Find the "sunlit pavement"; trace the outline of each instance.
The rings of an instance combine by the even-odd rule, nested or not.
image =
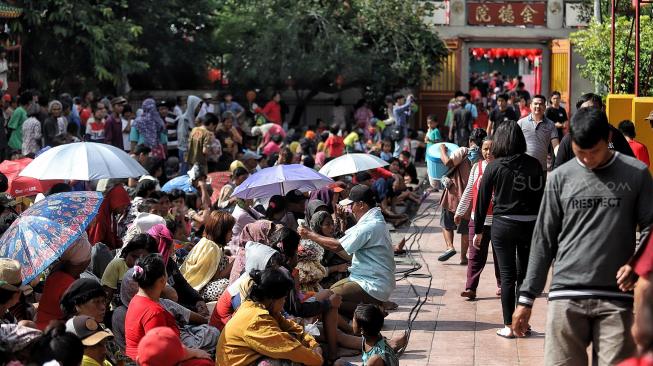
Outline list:
[[[391,311],[386,319],[383,333],[386,337],[399,336],[412,320],[409,344],[400,359],[400,365],[523,365],[534,366],[543,365],[544,331],[547,300],[541,297],[536,301],[531,322],[533,333],[531,337],[519,339],[507,339],[497,336],[495,332],[502,326],[501,303],[497,295],[491,253],[488,257],[488,263],[482,275],[476,301],[468,301],[459,294],[464,290],[466,275],[466,266],[459,265],[460,259],[459,253],[444,263],[437,261],[437,257],[443,252],[445,247],[439,223],[439,193],[434,193],[429,196],[422,206],[413,226],[402,228],[392,233],[394,243],[417,231],[416,241],[408,240],[406,249],[411,249],[408,257],[396,257],[398,273],[414,267],[411,263],[411,258],[423,266],[407,278],[398,281],[391,300],[400,305],[397,310]],[[345,359],[360,365],[360,356]],[[455,245],[460,254],[460,238],[456,234]],[[416,308],[426,295],[426,300],[420,308]]]

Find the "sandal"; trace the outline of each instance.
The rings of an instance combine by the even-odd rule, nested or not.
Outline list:
[[[401,256],[406,254],[406,250],[404,249],[396,249],[398,250],[394,250],[394,255],[397,256]]]
[[[460,296],[468,298],[470,300],[474,300],[476,297],[476,291],[469,289],[464,290],[466,291],[461,292]]]
[[[500,329],[496,331],[497,336],[502,337],[508,339],[512,339],[516,338],[511,328],[506,326],[506,327]]]

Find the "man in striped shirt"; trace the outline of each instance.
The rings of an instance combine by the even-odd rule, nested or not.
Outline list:
[[[532,100],[531,105],[531,113],[527,116],[519,120],[518,123],[522,130],[527,144],[527,154],[539,160],[545,172],[547,169],[547,157],[550,145],[554,150],[559,144],[558,134],[554,122],[545,117],[546,99],[543,95],[535,95]]]

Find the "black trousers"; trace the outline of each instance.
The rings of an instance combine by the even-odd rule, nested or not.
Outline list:
[[[512,322],[512,315],[515,309],[517,296],[519,287],[525,278],[529,256],[532,235],[534,230],[535,221],[528,222],[511,220],[500,216],[494,215],[491,230],[491,238],[498,261],[501,280],[501,299],[504,323],[509,326]]]

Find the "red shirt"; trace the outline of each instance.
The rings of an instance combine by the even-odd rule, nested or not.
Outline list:
[[[60,301],[64,293],[76,279],[68,273],[61,271],[56,271],[49,275],[46,279],[36,316],[36,325],[40,330],[44,330],[52,320],[63,320],[63,313],[60,306]]]
[[[485,111],[483,112],[479,112],[477,117],[474,123],[474,128],[479,128],[486,129],[488,125],[489,121],[489,114]]]
[[[144,296],[137,295],[130,301],[125,320],[125,333],[126,355],[136,361],[138,353],[138,344],[140,341],[150,329],[158,327],[170,327],[179,335],[180,333],[173,316],[168,312],[158,303]]]
[[[266,104],[261,112],[266,118],[270,122],[275,123],[279,125],[282,123],[281,114],[281,108],[280,104],[272,100]]]
[[[636,158],[644,163],[648,166],[650,166],[649,155],[648,151],[646,146],[641,143],[634,140],[629,140],[628,142],[630,146],[633,151]]]
[[[327,155],[331,158],[335,158],[340,156],[343,154],[345,146],[344,143],[344,139],[341,137],[336,135],[332,135],[326,140],[325,145],[328,153]]]

